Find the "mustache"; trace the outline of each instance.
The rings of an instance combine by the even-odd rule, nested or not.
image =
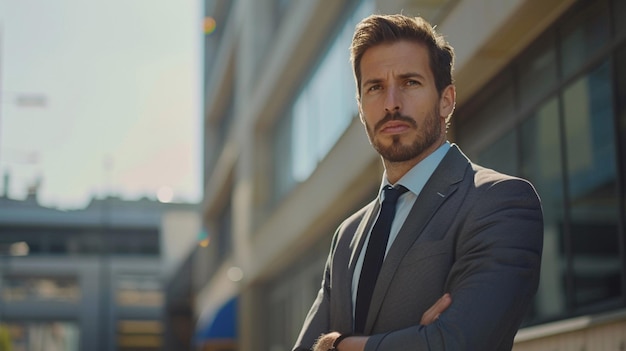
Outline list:
[[[379,130],[386,123],[393,120],[396,120],[405,122],[409,124],[414,128],[417,128],[417,124],[415,120],[407,116],[402,115],[397,111],[394,113],[386,113],[383,119],[376,123],[374,130]]]

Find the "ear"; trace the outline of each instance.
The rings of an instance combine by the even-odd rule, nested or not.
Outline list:
[[[455,86],[451,84],[442,91],[439,103],[440,113],[441,117],[446,117],[446,118],[452,114],[455,108],[456,98],[456,93]]]

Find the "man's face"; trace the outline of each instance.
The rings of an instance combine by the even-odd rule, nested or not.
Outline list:
[[[451,113],[454,105],[454,88],[450,86],[446,88],[439,98],[433,74],[430,67],[428,51],[422,44],[408,41],[400,41],[394,43],[377,45],[367,50],[361,60],[361,95],[359,106],[362,121],[365,125],[370,142],[383,159],[393,162],[403,162],[413,160],[418,162],[436,149],[445,139],[446,130],[445,123],[446,116]]]

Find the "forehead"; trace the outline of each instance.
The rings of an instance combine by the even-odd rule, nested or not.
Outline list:
[[[361,61],[361,70],[362,82],[368,79],[381,79],[390,74],[417,73],[429,79],[433,77],[430,67],[429,55],[426,46],[418,42],[404,41],[398,41],[398,42],[379,44],[368,49],[363,55]]]

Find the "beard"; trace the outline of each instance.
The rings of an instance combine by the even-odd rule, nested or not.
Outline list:
[[[416,121],[412,118],[402,115],[398,112],[393,114],[387,113],[384,118],[375,125],[373,129],[366,123],[366,129],[369,140],[376,151],[380,154],[382,158],[390,162],[403,162],[411,160],[417,157],[423,153],[439,140],[440,141],[442,128],[439,118],[439,108],[437,104],[430,112],[422,124],[420,129]],[[384,124],[392,120],[399,120],[407,123],[418,133],[415,139],[406,144],[402,142],[400,135],[393,135],[391,144],[384,144],[374,136],[381,129]]]

